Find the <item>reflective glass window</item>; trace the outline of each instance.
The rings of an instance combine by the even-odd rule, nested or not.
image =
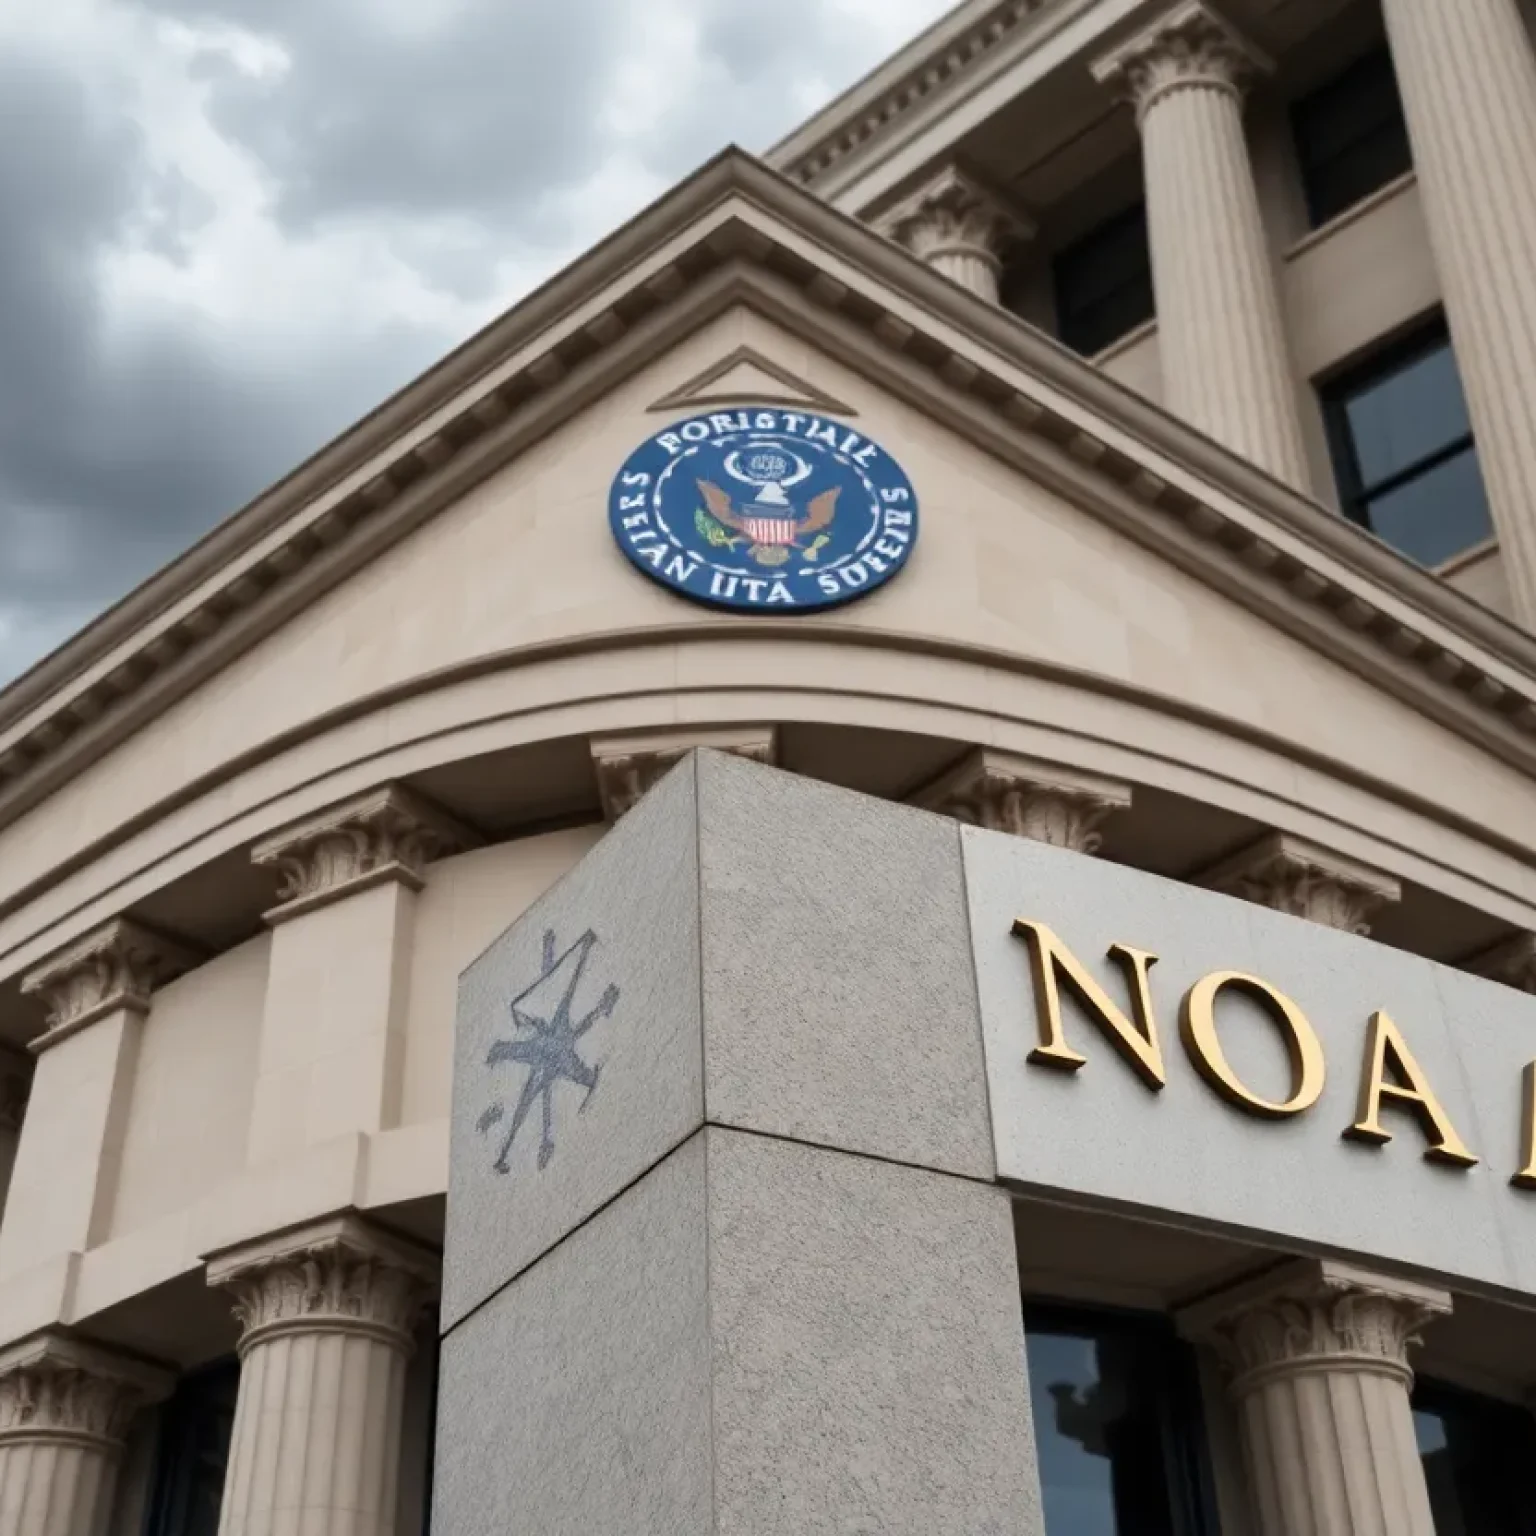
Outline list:
[[[1198,1393],[1191,1354],[1161,1319],[1025,1305],[1025,1326],[1031,1398],[1047,1536],[1201,1536],[1212,1531]]]
[[[1154,306],[1145,206],[1138,204],[1097,227],[1058,254],[1053,264],[1058,336],[1063,343],[1086,357],[1096,354],[1153,316]]]
[[[1490,536],[1491,521],[1467,409],[1448,335],[1438,322],[1382,352],[1324,388],[1323,398],[1343,510],[1384,540],[1424,565],[1437,565]]]
[[[1532,1488],[1531,1467],[1536,1457],[1536,1422],[1523,1407],[1422,1381],[1415,1388],[1413,1403],[1415,1435],[1430,1494],[1436,1536],[1536,1536],[1536,1489]]]

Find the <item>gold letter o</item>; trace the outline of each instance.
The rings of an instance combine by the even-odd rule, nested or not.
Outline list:
[[[1181,1006],[1180,1033],[1184,1046],[1198,1072],[1220,1096],[1243,1111],[1267,1118],[1283,1118],[1304,1112],[1317,1102],[1325,1083],[1325,1060],[1322,1046],[1313,1028],[1298,1006],[1263,980],[1241,972],[1223,971],[1206,975],[1189,990]],[[1252,995],[1283,1028],[1292,1077],[1290,1097],[1278,1103],[1259,1098],[1237,1077],[1226,1058],[1217,1035],[1214,1009],[1217,995],[1225,987]]]

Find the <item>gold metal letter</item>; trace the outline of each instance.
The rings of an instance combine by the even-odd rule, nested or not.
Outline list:
[[[1523,1070],[1522,1155],[1525,1160],[1524,1165],[1511,1181],[1517,1188],[1536,1190],[1536,1060]]]
[[[1157,956],[1116,943],[1108,951],[1109,957],[1121,963],[1126,971],[1135,1019],[1134,1024],[1048,926],[1023,919],[1015,919],[1012,932],[1025,940],[1030,954],[1040,1044],[1027,1055],[1030,1062],[1069,1071],[1080,1069],[1088,1059],[1066,1045],[1062,1026],[1058,980],[1065,981],[1076,998],[1101,1026],[1112,1044],[1147,1086],[1155,1090],[1166,1086],[1166,1076],[1152,1008],[1147,973]]]
[[[1424,1158],[1461,1167],[1473,1167],[1478,1161],[1460,1139],[1394,1021],[1383,1010],[1373,1013],[1368,1028],[1355,1123],[1343,1132],[1344,1137],[1379,1144],[1388,1142],[1393,1134],[1381,1127],[1380,1116],[1384,1097],[1410,1110],[1427,1140]],[[1394,1080],[1386,1080],[1389,1070]]]
[[[1180,1030],[1184,1046],[1198,1072],[1221,1097],[1239,1109],[1265,1118],[1283,1118],[1301,1113],[1313,1106],[1323,1091],[1326,1069],[1323,1048],[1308,1020],[1293,1001],[1256,976],[1234,971],[1213,972],[1196,983],[1185,996],[1181,1009]],[[1224,987],[1240,991],[1256,999],[1283,1029],[1292,1079],[1290,1096],[1279,1103],[1259,1098],[1236,1076],[1225,1056],[1216,1031],[1215,1000]]]

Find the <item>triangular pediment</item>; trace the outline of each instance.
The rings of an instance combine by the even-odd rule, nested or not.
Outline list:
[[[700,411],[736,404],[758,404],[810,411],[822,415],[854,416],[856,410],[750,346],[740,345],[683,384],[671,389],[649,407],[654,412]]]
[[[382,558],[432,519],[464,518],[480,487],[558,447],[588,478],[560,489],[561,507],[602,508],[608,478],[657,424],[654,412],[777,397],[834,416],[859,411],[860,430],[879,437],[876,398],[912,411],[912,440],[944,438],[936,465],[966,460],[1054,497],[1078,519],[1250,615],[1256,629],[1277,632],[1505,761],[1536,770],[1536,641],[1078,359],[1017,319],[931,272],[900,249],[732,150],[712,163],[285,479],[0,696],[0,827],[221,672],[231,673],[283,626],[301,627],[334,589],[379,588]],[[576,596],[610,555],[602,513],[583,533],[586,565],[567,565],[569,544],[539,545],[539,495],[497,492],[490,544],[463,543],[459,571],[488,556],[509,583],[523,569]],[[658,597],[643,621],[663,633],[699,620],[681,599]],[[977,568],[1029,577],[1034,555],[1025,547]],[[941,524],[926,532],[929,565],[948,559]],[[605,436],[621,390],[627,447]],[[407,594],[391,593],[389,621],[420,606]],[[1008,640],[1033,665],[1026,628]],[[1027,498],[1013,491],[1016,521],[1027,529]],[[961,487],[939,499],[962,507],[973,491]],[[920,612],[909,619],[913,645],[926,633]]]

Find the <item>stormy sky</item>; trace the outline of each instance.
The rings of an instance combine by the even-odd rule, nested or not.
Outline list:
[[[0,3],[0,686],[479,326],[730,141],[761,151],[947,8],[950,0],[60,0]]]

